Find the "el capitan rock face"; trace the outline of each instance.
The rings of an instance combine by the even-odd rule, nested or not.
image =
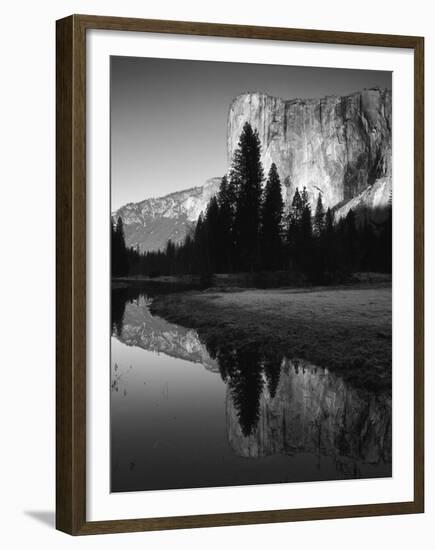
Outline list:
[[[245,122],[249,122],[258,132],[262,147],[262,160],[266,175],[272,162],[276,164],[283,186],[284,199],[290,201],[296,188],[306,186],[313,205],[320,191],[325,206],[333,207],[339,202],[353,198],[378,179],[384,177],[391,178],[391,90],[369,89],[342,97],[332,96],[320,99],[301,99],[285,100],[257,92],[244,94],[233,100],[229,110],[227,144],[229,160],[237,146],[240,134]]]
[[[279,454],[289,454],[297,452],[310,453],[333,457],[350,465],[366,464],[391,463],[392,444],[391,397],[385,394],[373,394],[347,386],[342,379],[325,369],[317,368],[304,361],[295,362],[284,360],[276,393],[273,398],[265,388],[260,396],[258,424],[249,436],[244,435],[238,418],[239,414],[235,406],[229,390],[227,391],[226,410],[228,441],[235,453],[246,458],[255,458]]]
[[[301,99],[285,100],[257,92],[243,94],[234,99],[229,108],[227,133],[228,169],[245,121],[258,131],[262,146],[262,161],[266,176],[272,162],[276,164],[281,181],[284,200],[288,204],[292,199],[295,189],[307,187],[313,210],[320,191],[324,206],[334,208],[335,219],[345,216],[350,208],[370,210],[384,208],[390,199],[392,186],[391,90],[369,89],[343,97],[333,96],[320,99]],[[219,190],[220,178],[210,178],[203,186],[173,193],[164,197],[147,199],[139,203],[127,204],[112,214],[123,219],[127,246],[145,251],[163,249],[169,239],[180,244],[205,209],[209,200]]]

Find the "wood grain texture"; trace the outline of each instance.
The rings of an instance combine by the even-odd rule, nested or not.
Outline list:
[[[85,165],[86,155],[85,135],[86,131],[85,104],[85,35],[76,18],[71,17],[57,22],[56,37],[56,84],[57,88],[56,163],[56,188],[57,194],[56,235],[57,260],[56,287],[57,293],[56,316],[57,345],[56,356],[56,528],[71,534],[77,533],[85,522],[86,514],[86,169]]]
[[[414,50],[414,499],[420,512],[424,512],[424,39],[419,37]]]
[[[280,522],[416,513],[424,512],[424,340],[424,237],[424,39],[419,37],[217,24],[74,15],[57,22],[56,35],[56,190],[56,250],[56,288],[57,292],[56,361],[56,528],[70,534],[77,535]],[[415,349],[414,367],[415,395],[414,426],[414,498],[412,502],[203,515],[90,522],[86,521],[86,40],[87,29],[98,29],[292,41],[384,47],[409,48],[414,51],[415,120],[414,141],[415,243],[414,273],[415,323],[414,335]]]
[[[71,411],[73,396],[72,369],[72,341],[70,330],[72,323],[72,222],[71,217],[72,199],[71,195],[72,161],[72,95],[71,88],[68,84],[72,77],[72,22],[58,22],[56,36],[57,71],[56,78],[56,253],[56,523],[56,527],[71,533],[72,529],[71,519],[73,512],[73,502],[69,497],[72,493],[72,473],[71,468],[73,457]]]
[[[321,43],[407,48],[414,49],[418,43],[419,37],[410,36],[364,33],[283,28],[279,27],[269,27],[242,25],[179,21],[97,16],[87,15],[75,15],[80,25],[85,28],[141,32],[148,32],[195,35],[237,38],[260,39]]]

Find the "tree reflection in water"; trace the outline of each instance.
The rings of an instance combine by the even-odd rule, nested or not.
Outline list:
[[[248,436],[256,429],[259,418],[259,403],[266,384],[271,399],[275,396],[280,376],[282,357],[272,351],[268,353],[259,351],[253,347],[238,349],[229,349],[223,346],[218,351],[216,341],[212,346],[206,343],[207,349],[211,356],[218,360],[219,368],[222,378],[227,384],[230,390],[231,398],[236,409],[243,435]]]

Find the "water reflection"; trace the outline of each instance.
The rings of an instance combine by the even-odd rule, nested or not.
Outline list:
[[[283,359],[281,363],[279,382],[274,396],[269,389],[261,393],[256,406],[258,422],[250,427],[249,434],[241,419],[241,410],[237,401],[233,399],[227,399],[227,424],[228,436],[232,447],[238,455],[250,458],[278,454],[290,454],[300,452],[332,456],[344,464],[351,459],[372,464],[391,462],[391,399],[384,395],[372,395],[346,386],[341,379],[326,369],[319,369],[305,362],[300,362]]]
[[[391,477],[391,399],[386,395],[375,395],[352,387],[326,369],[280,356],[272,349],[258,349],[254,344],[237,349],[228,348],[225,342],[202,342],[196,331],[166,321],[151,314],[148,308],[154,289],[120,288],[112,291],[112,336],[119,342],[126,345],[117,361],[112,358],[112,391],[117,397],[112,402],[112,462],[115,466],[112,472],[112,490],[143,490],[151,488],[191,487],[366,477]],[[147,366],[134,350],[140,349],[180,360],[202,366],[211,374],[205,377],[197,371],[183,371],[181,367],[171,375],[155,368],[155,386],[146,386]],[[144,379],[141,385],[149,387],[148,402],[139,406],[147,408],[147,419],[136,411],[137,403],[121,410],[120,398],[128,399],[130,393],[137,393],[140,382],[129,384],[128,375],[139,366]],[[145,426],[151,413],[160,419],[145,429],[154,434],[154,443],[145,445],[144,436],[126,435],[125,423]],[[169,464],[174,450],[177,454],[177,476]],[[206,395],[206,401],[198,415],[194,401],[199,402]],[[175,426],[175,420],[184,415],[190,419]],[[173,416],[169,423],[167,411],[169,407]],[[184,384],[189,384],[189,389],[180,390]],[[125,460],[124,471],[119,465]],[[197,470],[192,472],[194,462]]]

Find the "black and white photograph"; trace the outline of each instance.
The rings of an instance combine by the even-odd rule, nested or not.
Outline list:
[[[392,72],[384,71],[114,56],[110,60],[110,130],[111,244],[110,490],[122,492],[378,478],[392,477],[392,154]]]

